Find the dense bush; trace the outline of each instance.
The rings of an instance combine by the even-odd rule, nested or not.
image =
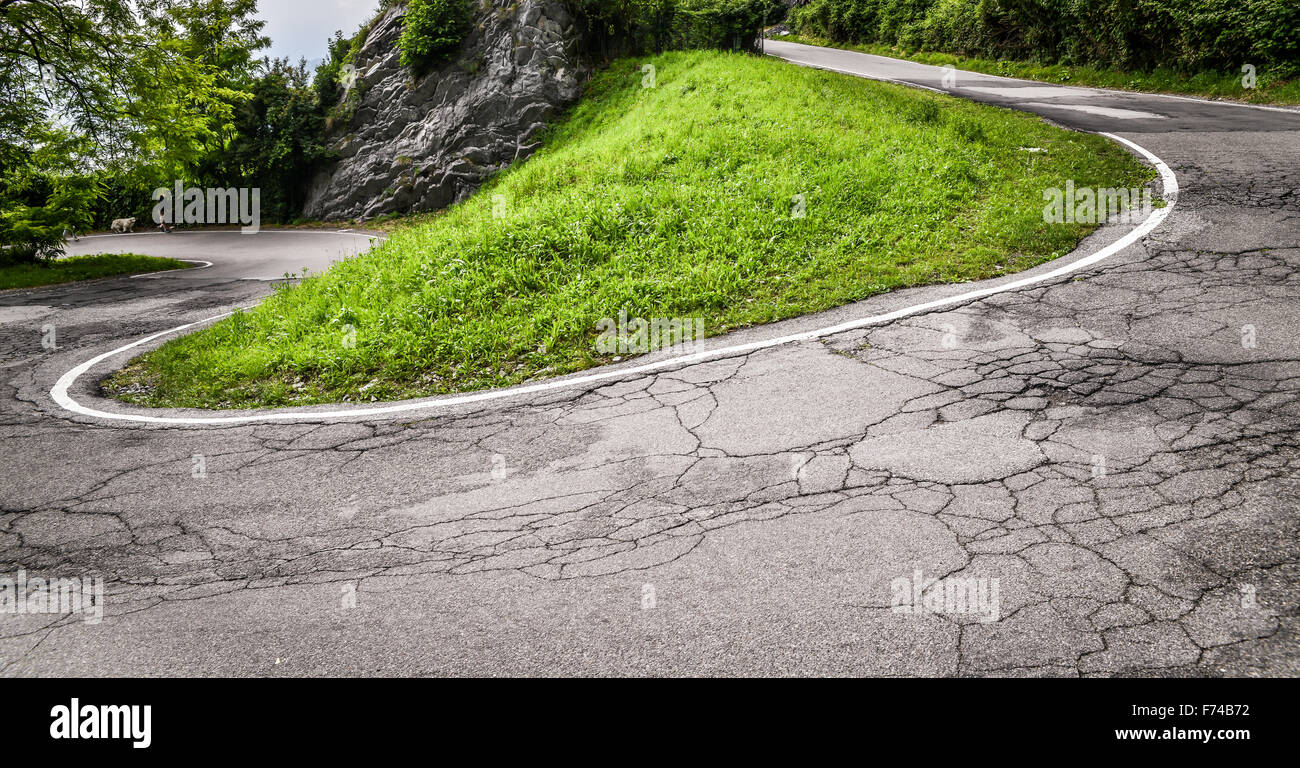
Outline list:
[[[585,49],[593,56],[607,58],[630,54],[641,54],[676,49],[753,49],[763,22],[776,23],[784,17],[785,5],[781,0],[569,0],[568,4],[577,17],[583,31]]]
[[[64,253],[64,226],[48,209],[41,207],[15,207],[0,212],[0,266],[18,263],[31,263],[54,258]]]
[[[783,10],[783,5],[762,0],[682,0],[676,4],[673,22],[672,47],[679,48],[750,49],[758,36],[757,31],[762,27],[765,9],[773,18],[777,15],[774,11],[779,8]]]
[[[403,30],[398,42],[402,64],[418,71],[427,68],[440,57],[457,48],[463,39],[470,25],[470,10],[467,0],[409,0],[403,22]]]
[[[1243,64],[1253,64],[1264,78],[1281,79],[1300,72],[1300,3],[1295,0],[811,0],[791,10],[791,24],[797,31],[841,42],[879,43],[989,58],[1013,58],[1065,64],[1086,64],[1142,70],[1162,65],[1187,72],[1207,69],[1238,71]]]
[[[342,32],[338,31],[327,43],[328,54],[315,71],[312,85],[323,108],[329,108],[338,102],[343,87],[340,82],[343,67],[352,62],[355,55],[354,51],[358,49],[365,35],[359,34],[351,38],[344,38]]]

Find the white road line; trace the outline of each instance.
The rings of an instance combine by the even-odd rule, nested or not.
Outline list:
[[[1095,105],[1036,102],[1018,102],[1019,107],[1034,107],[1075,111],[1118,119],[1166,119],[1166,115],[1148,112]]]
[[[1157,168],[1163,183],[1162,197],[1168,202],[1165,207],[1155,208],[1141,224],[1115,242],[1094,253],[1042,274],[919,304],[893,311],[799,333],[664,359],[636,366],[606,370],[572,378],[554,380],[496,390],[410,401],[374,407],[307,411],[269,411],[253,415],[177,417],[103,411],[80,404],[69,393],[70,387],[83,375],[100,362],[160,338],[224,318],[227,313],[160,332],[91,358],[62,375],[51,390],[51,399],[62,408],[75,414],[108,420],[159,425],[219,425],[295,421],[328,421],[337,419],[374,418],[497,400],[582,386],[677,368],[710,360],[734,356],[772,347],[811,340],[912,315],[1042,283],[1096,264],[1133,244],[1160,225],[1175,207],[1179,189],[1176,175],[1160,158],[1134,142],[1112,134],[1102,133],[1106,137],[1132,148]]]
[[[1147,91],[1124,90],[1074,84],[1059,85],[1044,81],[988,74],[971,70],[955,69],[960,73],[1034,85],[1046,85],[1122,96],[1151,97],[1179,100],[1213,105],[1255,109],[1296,115],[1300,115],[1300,107],[1273,106]],[[914,85],[910,82],[849,70],[820,65],[796,59],[774,52],[767,52],[766,55],[814,68],[824,69],[902,85]],[[851,50],[808,45],[791,41],[777,41],[785,44],[820,50],[829,50],[869,57],[873,57],[940,70],[942,66]],[[949,92],[927,86],[915,85],[927,90],[945,93]],[[957,90],[979,90],[960,86]]]
[[[878,81],[887,82],[911,88],[916,88],[947,95],[948,91],[917,83],[878,75],[865,74],[854,70],[840,68],[808,61],[791,58],[773,53],[767,55],[810,68],[835,72]]]
[[[178,230],[166,233],[160,232],[145,232],[111,233],[79,236],[78,240],[102,238],[121,238],[125,236],[160,236],[197,235],[217,233],[236,233],[242,231],[238,229],[229,229],[227,230],[192,230],[182,231]],[[381,238],[383,235],[353,232],[349,229],[338,230],[316,229],[263,229],[254,234],[344,234],[355,237]]]
[[[204,269],[213,266],[213,262],[209,261],[194,259],[182,259],[175,260],[198,264],[200,266],[193,267],[179,268],[154,272],[144,273],[129,276],[133,279],[138,278],[151,278],[175,272],[184,271],[190,271]]]

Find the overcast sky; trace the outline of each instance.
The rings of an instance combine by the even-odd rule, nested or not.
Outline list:
[[[295,62],[302,56],[312,63],[324,57],[327,41],[337,29],[350,36],[377,11],[379,0],[258,0],[258,16],[267,21],[264,33],[272,39],[271,48],[262,50],[259,54],[274,57],[287,57]]]

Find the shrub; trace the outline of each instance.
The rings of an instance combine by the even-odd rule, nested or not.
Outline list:
[[[351,62],[354,38],[344,38],[340,30],[327,43],[329,55],[316,69],[313,84],[320,104],[327,109],[337,103],[340,95],[341,85],[339,81],[343,65]]]
[[[55,258],[65,253],[64,231],[83,232],[90,228],[94,203],[102,194],[102,187],[95,177],[87,175],[66,175],[42,179],[41,189],[49,191],[44,205],[29,205],[11,198],[0,211],[0,264],[37,262]]]
[[[21,206],[0,213],[0,265],[19,263],[33,263],[55,258],[64,253],[63,223],[56,220],[48,208]]]
[[[410,0],[407,6],[402,32],[398,42],[401,64],[417,71],[425,70],[441,57],[458,47],[469,29],[470,11],[467,0]]]

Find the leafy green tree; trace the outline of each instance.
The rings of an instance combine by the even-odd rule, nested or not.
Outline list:
[[[131,3],[126,0],[87,0],[82,5],[50,0],[0,0],[0,85],[0,155],[8,167],[29,150],[33,135],[47,128],[55,115],[67,129],[92,137],[102,149],[111,149],[123,104],[131,101],[131,76],[135,68],[132,60],[143,41],[134,31],[136,25]],[[142,13],[150,13],[154,0],[144,0],[138,4]]]
[[[322,107],[313,88],[305,60],[294,65],[282,58],[266,63],[266,71],[251,87],[251,98],[239,106],[234,122],[236,133],[229,150],[230,169],[238,169],[242,186],[260,186],[264,220],[294,220],[304,203],[307,183],[318,164],[331,155],[321,141],[324,133]]]
[[[178,176],[202,185],[221,185],[237,175],[227,171],[229,149],[237,134],[235,115],[250,98],[267,63],[255,56],[258,50],[270,45],[270,39],[261,34],[266,22],[256,18],[256,0],[186,0],[170,4],[153,21],[160,54],[164,49],[188,63],[180,72],[200,73],[206,78],[201,82],[175,84],[196,96],[192,105],[203,118],[186,132],[197,144],[187,148],[191,153],[176,170]]]
[[[345,38],[339,29],[327,44],[328,54],[317,68],[312,83],[318,100],[325,109],[338,102],[341,90],[340,78],[342,68],[347,64],[353,45],[353,38]]]
[[[53,230],[85,228],[97,201],[110,200],[116,205],[146,201],[149,189],[171,179],[212,177],[225,168],[223,156],[235,137],[234,116],[261,72],[255,51],[267,44],[254,0],[0,0],[0,214],[0,243],[6,244],[8,256],[49,250],[17,245],[44,239]],[[135,209],[97,212],[98,219],[142,213]]]

